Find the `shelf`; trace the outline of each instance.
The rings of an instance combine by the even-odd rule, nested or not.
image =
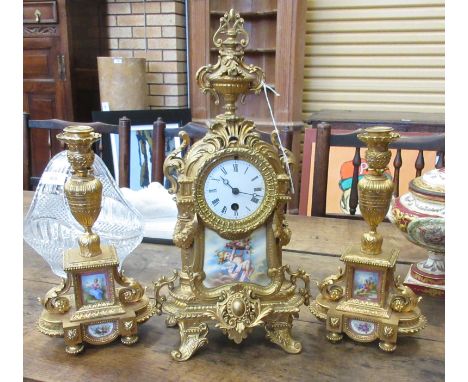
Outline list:
[[[276,48],[246,48],[248,49],[244,49],[244,53],[249,54],[256,54],[271,53],[275,54],[276,52]],[[210,52],[218,52],[219,50],[218,48],[212,47],[211,49],[210,47]]]
[[[272,17],[277,15],[277,11],[278,10],[275,9],[271,10],[262,11],[254,12],[256,11],[244,12],[239,12],[242,18],[246,19],[250,19],[268,17]],[[220,17],[224,16],[225,12],[226,11],[221,11],[211,10],[210,13],[211,16],[215,16]]]

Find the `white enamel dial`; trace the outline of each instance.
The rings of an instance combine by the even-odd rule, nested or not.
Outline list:
[[[259,170],[252,164],[246,161],[238,159],[230,159],[222,162],[217,165],[211,170],[206,179],[204,186],[204,193],[207,205],[217,215],[225,219],[234,220],[242,219],[247,217],[254,213],[260,206],[265,196],[265,182],[263,177]]]

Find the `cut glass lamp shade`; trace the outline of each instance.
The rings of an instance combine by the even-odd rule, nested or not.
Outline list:
[[[64,250],[78,246],[77,238],[85,231],[72,216],[64,191],[64,183],[71,174],[71,167],[67,159],[66,151],[62,151],[50,160],[40,180],[24,222],[23,232],[25,241],[44,258],[56,275],[62,277],[67,276],[63,270],[63,256]],[[141,214],[131,205],[126,201],[117,184],[100,157],[95,156],[93,167],[94,174],[103,184],[102,206],[100,214],[92,229],[101,237],[101,244],[113,245],[116,249],[121,266],[126,258],[139,244],[143,237],[143,220]]]

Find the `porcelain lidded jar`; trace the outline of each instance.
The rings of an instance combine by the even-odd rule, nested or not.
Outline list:
[[[416,291],[435,295],[444,296],[445,286],[445,168],[430,171],[412,180],[409,185],[409,192],[395,199],[392,208],[392,221],[405,235],[410,241],[428,250],[428,259],[412,265],[405,280],[406,284]]]

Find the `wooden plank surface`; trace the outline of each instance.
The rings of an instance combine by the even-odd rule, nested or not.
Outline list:
[[[325,338],[325,328],[304,306],[299,318],[294,324],[293,333],[303,343],[303,352],[298,355],[288,355],[264,338],[264,330],[258,327],[241,345],[236,345],[211,324],[208,346],[199,352],[190,360],[184,363],[177,363],[171,359],[170,352],[179,345],[178,329],[164,327],[164,317],[156,316],[140,327],[140,342],[128,348],[118,341],[102,347],[87,345],[83,354],[75,357],[65,354],[63,339],[48,337],[38,332],[34,327],[42,309],[36,299],[59,281],[43,259],[25,243],[23,255],[24,313],[23,319],[24,351],[23,361],[24,377],[29,380],[48,381],[68,381],[99,380],[126,381],[132,379],[136,381],[246,381],[302,381],[307,380],[338,381],[374,380],[377,374],[381,379],[404,381],[442,381],[444,377],[444,301],[424,296],[421,307],[428,319],[428,327],[415,337],[399,337],[397,350],[392,354],[386,354],[378,349],[377,343],[359,344],[346,339],[340,344],[332,345]],[[316,219],[315,232],[306,234],[306,224],[298,217],[291,217],[291,226],[295,236],[295,249],[283,252],[284,263],[290,264],[292,269],[302,266],[315,279],[321,279],[336,271],[341,262],[337,258],[341,242],[352,242],[361,222],[352,221],[343,225],[335,219],[306,218],[309,225]],[[180,257],[178,249],[172,246],[141,244],[124,264],[126,274],[136,278],[147,286],[151,297],[153,282],[163,275],[169,275],[172,269],[180,267]],[[324,250],[324,254],[314,254],[299,251],[309,245]],[[397,266],[397,273],[404,275],[408,268],[408,264],[402,263]],[[25,212],[32,193],[25,193]],[[315,297],[318,289],[312,285],[312,292]],[[399,244],[406,242],[400,238]],[[338,232],[335,223],[341,228]]]
[[[292,233],[291,242],[282,249],[286,252],[290,251],[326,255],[331,255],[338,258],[346,247],[359,244],[362,233],[368,229],[368,224],[361,220],[341,219],[293,215],[289,215],[288,220]],[[411,262],[417,262],[425,259],[427,255],[425,250],[409,242],[399,230],[392,223],[382,223],[378,229],[383,236],[385,245],[392,248],[396,248],[400,250],[399,263],[409,264]]]

